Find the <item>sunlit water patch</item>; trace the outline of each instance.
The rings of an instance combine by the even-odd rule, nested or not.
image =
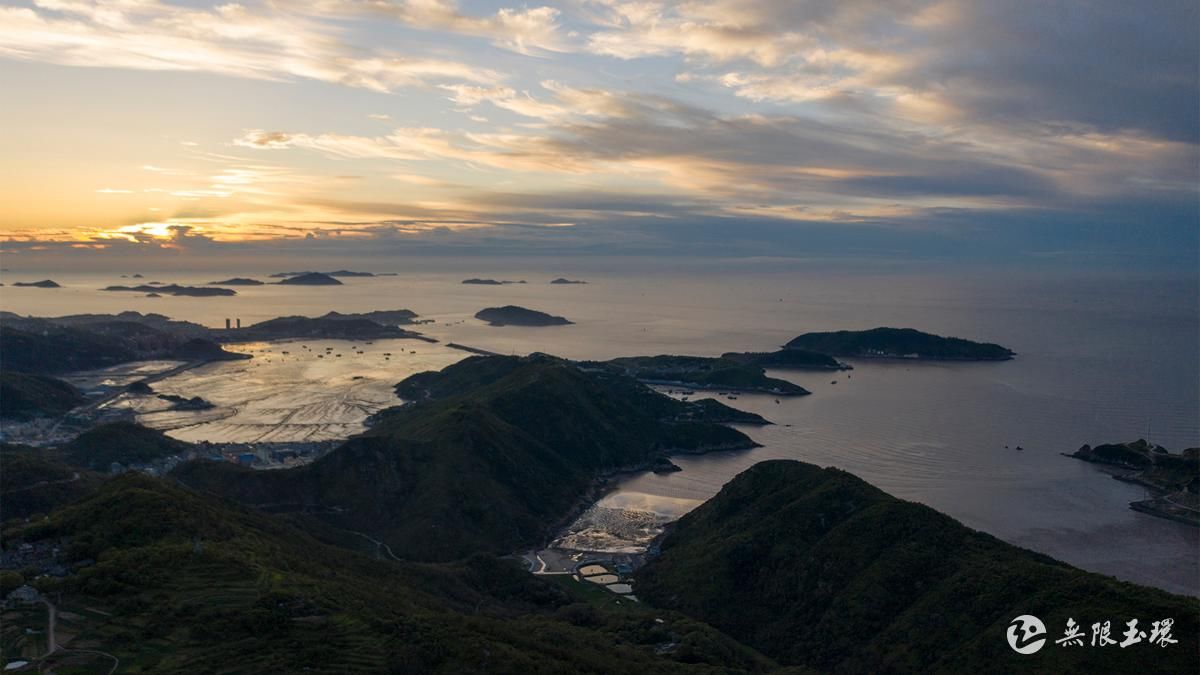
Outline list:
[[[275,442],[320,441],[344,438],[364,430],[367,417],[381,409],[401,403],[394,393],[394,384],[414,373],[442,368],[464,358],[464,352],[440,345],[413,340],[376,340],[371,342],[338,340],[299,340],[232,345],[227,348],[254,356],[250,360],[215,362],[154,383],[155,393],[188,397],[200,396],[214,406],[203,410],[179,410],[156,396],[127,396],[114,405],[132,406],[139,422],[187,442]]]

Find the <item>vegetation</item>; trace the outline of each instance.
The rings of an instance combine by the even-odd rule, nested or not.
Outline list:
[[[293,470],[258,472],[225,464],[189,463],[174,472],[185,484],[277,511],[312,512],[330,523],[384,540],[398,556],[416,560],[454,560],[476,552],[505,553],[540,542],[552,535],[563,517],[586,505],[595,480],[620,469],[649,466],[662,454],[754,447],[754,442],[741,433],[710,420],[733,415],[724,405],[686,403],[658,394],[630,378],[606,371],[588,371],[550,356],[515,357],[471,357],[438,373],[417,375],[397,386],[404,396],[421,401],[378,415],[370,433],[352,440],[311,465]]]
[[[100,425],[80,434],[63,448],[65,459],[75,465],[99,471],[107,471],[112,463],[126,465],[150,462],[171,456],[184,454],[191,446],[184,442],[173,439],[158,431],[130,422],[121,421]]]
[[[3,323],[0,327],[0,359],[6,372],[51,374],[108,367],[137,360],[155,359],[210,360],[244,357],[224,351],[213,341],[211,332],[202,326],[186,322],[172,321],[162,315],[127,312],[116,315],[76,315],[48,319],[20,316],[7,312],[2,314]]]
[[[565,318],[513,305],[500,307],[485,308],[474,315],[477,319],[488,322],[491,326],[504,326],[508,325],[521,326],[547,326],[568,325],[573,323]]]
[[[82,395],[70,384],[51,377],[4,371],[0,373],[0,418],[24,420],[45,416],[60,416],[84,402]]]
[[[594,605],[519,569],[513,562],[477,556],[453,565],[423,565],[378,561],[323,544],[280,520],[172,486],[166,481],[130,474],[110,480],[94,495],[38,523],[7,532],[9,540],[66,542],[67,560],[78,569],[61,583],[60,613],[71,613],[76,641],[120,658],[123,672],[185,673],[518,672],[539,673],[764,672],[775,666],[771,661],[693,619],[648,608],[612,608]]]
[[[861,357],[915,358],[937,360],[1009,360],[1016,354],[1010,350],[997,344],[975,342],[955,337],[943,337],[907,328],[903,329],[882,327],[863,331],[841,331],[808,333],[795,338],[784,346],[788,349],[803,349],[834,356]]]
[[[1095,447],[1085,445],[1069,456],[1091,462],[1129,470],[1113,476],[1117,479],[1145,486],[1156,495],[1152,498],[1131,503],[1132,509],[1193,525],[1200,526],[1200,448],[1187,448],[1180,454],[1173,454],[1163,447],[1140,439],[1129,443],[1099,445]]]
[[[766,393],[787,396],[806,395],[810,392],[804,388],[782,379],[768,377],[761,365],[732,359],[689,356],[660,355],[643,357],[623,357],[604,362],[608,367],[615,368],[641,381],[704,389],[723,389]]]
[[[681,519],[662,543],[662,555],[638,572],[638,595],[658,606],[675,609],[706,622],[783,663],[839,672],[921,672],[1024,671],[1032,668],[1042,672],[1195,672],[1200,634],[1200,602],[1083,571],[977,532],[927,507],[898,500],[847,473],[791,461],[769,461],[755,465],[726,485],[717,496]],[[1068,617],[1083,625],[1087,641],[1092,623],[1112,620],[1112,637],[1120,640],[1126,621],[1136,618],[1149,636],[1151,623],[1168,617],[1176,621],[1171,635],[1180,642],[1163,648],[1142,643],[1128,648],[1063,647],[1052,642],[1062,636]],[[1044,620],[1052,641],[1034,656],[1021,656],[1010,649],[1004,635],[1010,620],[1028,613]]]
[[[802,349],[783,349],[773,352],[730,352],[722,355],[723,359],[766,368],[785,369],[818,370],[845,370],[851,368],[847,365],[826,354]]]
[[[391,322],[384,323],[368,318],[360,318],[355,315],[336,315],[317,318],[298,316],[279,317],[228,333],[228,337],[235,337],[239,340],[267,340],[293,338],[341,339],[370,339],[407,338],[428,339],[415,332],[399,328]]]
[[[2,498],[2,511],[4,520],[31,518],[39,514],[44,515],[63,505],[73,502],[95,490],[102,480],[99,475],[67,465],[56,451],[9,444],[0,444],[0,494]]]
[[[135,360],[138,354],[118,340],[77,328],[55,326],[39,335],[6,324],[0,324],[0,359],[6,372],[37,373],[56,373],[105,367]]]

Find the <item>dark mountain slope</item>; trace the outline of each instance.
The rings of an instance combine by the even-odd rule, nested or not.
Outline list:
[[[8,532],[8,540],[65,542],[66,562],[77,570],[57,583],[59,606],[88,607],[73,619],[81,642],[117,657],[128,672],[325,673],[390,672],[409,673],[520,672],[526,673],[763,672],[771,662],[703,625],[673,613],[637,608],[614,610],[581,605],[561,590],[505,562],[480,556],[456,565],[421,565],[379,561],[320,543],[285,522],[149,478],[131,474],[109,480],[96,494],[36,524]],[[657,656],[653,646],[673,639],[679,643],[670,655]]]
[[[677,609],[709,623],[784,663],[840,672],[1020,672],[1033,668],[1042,672],[1196,672],[1200,602],[1086,572],[977,532],[927,507],[898,500],[847,473],[790,461],[770,461],[755,465],[726,485],[717,496],[681,519],[662,544],[662,556],[638,572],[639,596],[659,606]],[[1173,618],[1176,644],[1161,648],[1143,643],[1126,648],[1063,647],[1052,642],[1062,636],[1069,616],[1088,632],[1092,623],[1112,620],[1112,636],[1120,641],[1127,621],[1135,617],[1148,636],[1152,621]],[[1022,656],[1010,649],[1004,635],[1010,620],[1025,613],[1040,617],[1050,631],[1050,642],[1036,655]]]
[[[585,503],[595,480],[619,469],[647,465],[667,453],[753,447],[753,442],[736,430],[708,421],[724,414],[729,408],[680,402],[653,392],[630,378],[605,372],[586,372],[565,361],[546,356],[525,357],[472,357],[437,374],[422,374],[401,383],[400,389],[426,398],[422,402],[384,412],[367,435],[353,439],[308,467],[285,471],[257,472],[224,465],[194,462],[175,471],[185,483],[268,509],[311,512],[338,526],[367,533],[387,542],[398,555],[415,560],[451,560],[476,552],[506,553],[548,538],[562,518]]]

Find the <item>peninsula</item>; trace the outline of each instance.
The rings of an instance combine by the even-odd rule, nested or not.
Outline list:
[[[589,365],[604,367],[616,370],[648,384],[729,392],[763,393],[778,396],[800,396],[810,394],[805,388],[782,379],[767,377],[763,367],[756,364],[732,359],[691,356],[660,355],[656,356],[623,357]]]
[[[740,363],[766,368],[800,370],[849,370],[853,367],[841,362],[829,355],[804,349],[784,349],[773,352],[730,352],[723,354],[721,358]]]
[[[17,282],[11,285],[15,287],[51,288],[61,288],[60,284],[49,279],[33,282]]]
[[[246,342],[298,338],[321,339],[415,339],[433,343],[437,341],[416,332],[402,329],[393,324],[387,324],[364,318],[358,318],[346,315],[331,317],[327,316],[318,318],[299,316],[280,317],[261,322],[244,328],[213,331],[222,340],[228,342]]]
[[[785,345],[785,349],[802,349],[833,356],[863,358],[884,358],[924,360],[994,361],[1011,359],[1016,353],[997,344],[976,342],[954,337],[944,337],[908,328],[895,328],[882,327],[861,331],[840,331],[807,333],[793,339]]]
[[[476,313],[475,318],[488,322],[492,326],[521,326],[536,327],[568,325],[573,323],[565,318],[513,305],[500,307],[486,308]]]
[[[1184,449],[1181,454],[1173,454],[1161,446],[1140,439],[1132,442],[1093,446],[1085,445],[1067,456],[1117,469],[1112,475],[1115,479],[1140,485],[1154,493],[1153,498],[1131,502],[1130,509],[1200,527],[1200,447]]]

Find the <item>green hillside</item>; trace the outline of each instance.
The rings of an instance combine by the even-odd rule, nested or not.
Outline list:
[[[355,438],[308,467],[261,473],[224,464],[192,463],[176,469],[175,475],[188,485],[276,511],[310,512],[330,523],[383,540],[402,558],[417,560],[452,560],[477,552],[504,553],[543,541],[554,533],[564,517],[587,505],[595,480],[618,469],[649,466],[654,459],[670,453],[754,447],[743,433],[714,422],[736,414],[725,406],[682,402],[659,394],[625,376],[605,371],[588,372],[560,359],[541,355],[526,357],[473,357],[435,374],[419,374],[400,384],[398,390],[422,402],[385,411],[366,435]]]
[[[620,608],[591,605],[505,561],[479,556],[455,565],[423,565],[378,561],[319,543],[300,530],[271,517],[175,487],[168,482],[129,473],[109,481],[96,494],[38,524],[7,532],[8,541],[63,542],[74,573],[60,581],[37,580],[44,590],[59,591],[60,632],[70,630],[76,647],[99,650],[120,658],[121,672],[188,673],[520,672],[525,673],[766,672],[773,663],[702,624],[673,613],[637,607]],[[670,643],[673,647],[656,654],[657,646]]]
[[[171,438],[159,431],[147,428],[132,422],[112,422],[95,427],[81,434],[62,448],[67,461],[75,465],[106,472],[114,461],[123,465],[149,462],[185,452],[190,448],[189,444]]]
[[[28,518],[37,514],[46,515],[60,506],[71,503],[92,492],[100,485],[101,477],[94,473],[69,466],[61,460],[57,452],[36,448],[0,443],[0,516],[5,521]]]
[[[855,357],[902,357],[939,360],[1009,360],[1016,354],[1010,350],[994,343],[981,343],[954,337],[944,337],[908,328],[893,328],[882,327],[868,330],[805,333],[784,345],[788,349],[802,349],[834,356]]]
[[[718,495],[680,520],[662,544],[662,555],[637,573],[639,596],[657,606],[675,609],[708,623],[785,664],[808,666],[834,672],[1079,672],[1197,672],[1200,602],[1082,571],[970,529],[928,507],[896,499],[847,473],[788,460],[758,463],[725,486]],[[1069,617],[1084,625],[1085,634],[1094,622],[1110,621],[1117,640],[1132,617],[1148,635],[1153,621],[1172,617],[1177,644],[1161,648],[1143,643],[1124,649],[1057,646]],[[1044,620],[1052,641],[1036,655],[1021,656],[1010,649],[1004,635],[1010,620],[1027,613]]]
[[[0,373],[0,418],[24,420],[44,416],[58,416],[83,403],[84,399],[77,389],[70,384],[52,377],[4,371]]]

